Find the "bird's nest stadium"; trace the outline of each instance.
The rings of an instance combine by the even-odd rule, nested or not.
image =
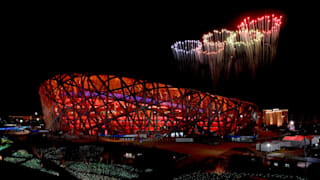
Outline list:
[[[57,131],[72,135],[112,135],[135,134],[146,134],[150,137],[154,137],[155,134],[166,134],[174,132],[181,132],[186,136],[201,135],[205,136],[214,135],[222,136],[232,133],[237,133],[247,128],[249,124],[257,120],[259,112],[258,107],[252,103],[210,94],[187,88],[178,88],[161,83],[135,79],[120,76],[103,74],[83,73],[71,73],[67,74],[59,74],[50,79],[45,81],[40,87],[39,91],[46,128],[52,131]]]

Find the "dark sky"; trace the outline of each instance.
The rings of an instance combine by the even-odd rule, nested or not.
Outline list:
[[[229,97],[234,97],[253,102],[262,108],[289,108],[289,113],[294,115],[294,118],[310,120],[319,117],[319,69],[317,65],[319,58],[319,42],[317,22],[317,11],[309,7],[280,7],[274,8],[214,6],[214,4],[198,5],[191,4],[174,6],[155,4],[144,6],[135,4],[134,6],[127,5],[127,7],[110,5],[100,8],[92,8],[69,6],[64,8],[47,6],[39,8],[38,6],[34,7],[15,6],[6,11],[1,19],[3,50],[0,74],[1,89],[0,110],[2,116],[10,114],[29,114],[35,111],[41,111],[40,100],[38,93],[38,88],[43,81],[58,73],[77,72],[96,72],[114,74],[120,74],[131,77],[163,82],[181,87],[188,87]],[[233,27],[244,17],[248,15],[260,15],[268,13],[282,13],[285,17],[285,22],[280,34],[277,58],[273,64],[258,70],[255,80],[244,76],[220,82],[215,90],[212,90],[210,81],[188,74],[178,72],[171,53],[170,46],[174,41],[189,39],[200,39],[202,34],[216,28]]]

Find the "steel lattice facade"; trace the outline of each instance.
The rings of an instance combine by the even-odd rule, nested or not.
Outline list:
[[[213,134],[222,135],[238,131],[244,128],[253,121],[258,112],[258,108],[255,104],[234,99],[213,95],[195,90],[184,88],[177,88],[165,84],[134,79],[120,76],[96,74],[59,74],[44,82],[40,87],[39,91],[46,128],[56,131],[62,131],[68,134],[76,135],[80,133],[89,135],[108,134],[129,134],[144,133],[152,135],[156,133],[183,132],[190,135],[209,135]]]

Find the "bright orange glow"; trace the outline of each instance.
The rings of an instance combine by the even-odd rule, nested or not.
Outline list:
[[[227,98],[184,88],[177,88],[164,84],[129,78],[110,75],[90,74],[60,74],[44,82],[41,86],[39,90],[46,127],[54,131],[62,130],[66,133],[76,135],[80,133],[91,135],[106,134],[121,134],[144,133],[153,134],[157,132],[162,133],[167,133],[173,131],[182,131],[186,134],[196,135],[208,135],[214,133],[221,135],[236,131],[244,127],[252,121],[253,114],[258,112],[257,106],[252,103],[240,101],[236,99]]]

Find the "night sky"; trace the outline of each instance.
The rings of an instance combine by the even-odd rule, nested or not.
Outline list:
[[[158,5],[156,4],[145,6],[135,4],[134,8],[129,5],[127,7],[110,5],[100,9],[70,6],[65,8],[33,7],[15,6],[6,11],[2,18],[2,37],[3,41],[0,76],[1,88],[0,100],[1,106],[1,116],[16,114],[30,114],[36,111],[41,112],[40,98],[38,94],[39,87],[42,82],[58,73],[77,72],[91,72],[115,74],[154,81],[158,81],[180,87],[188,87],[228,97],[233,97],[256,103],[261,108],[288,108],[291,115],[297,120],[310,120],[319,119],[320,100],[319,71],[317,64],[319,60],[319,42],[316,11],[310,8],[294,7],[261,8],[220,6],[216,8],[213,4],[203,5],[197,5],[191,4],[183,6]],[[245,75],[219,82],[218,86],[213,90],[210,80],[200,78],[188,73],[182,73],[178,71],[169,46],[176,41],[190,39],[200,39],[203,33],[216,29],[227,28],[231,29],[237,25],[239,21],[248,15],[257,16],[265,13],[280,13],[284,15],[285,19],[280,35],[276,59],[273,64],[259,69],[254,80]]]

